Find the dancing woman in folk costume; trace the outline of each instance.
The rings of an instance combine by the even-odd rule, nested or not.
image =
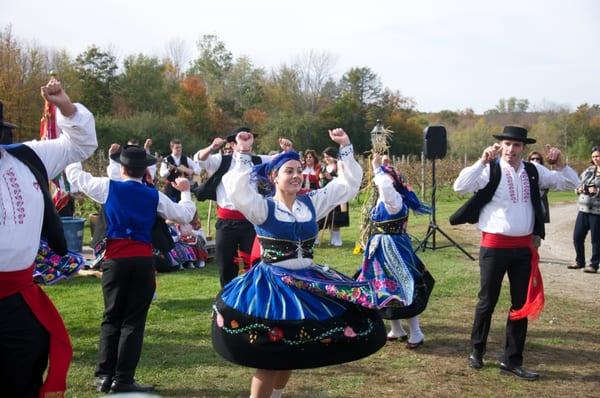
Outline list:
[[[331,139],[341,146],[340,157],[346,172],[325,187],[305,195],[296,195],[301,188],[302,168],[298,154],[293,151],[282,153],[268,163],[253,168],[250,160],[240,152],[237,167],[224,176],[223,183],[233,203],[255,226],[262,248],[262,260],[247,273],[232,280],[218,295],[215,305],[212,331],[213,345],[218,353],[231,362],[257,369],[252,381],[251,394],[253,398],[280,396],[291,374],[292,369],[311,368],[352,361],[373,354],[385,344],[385,330],[379,314],[375,310],[400,297],[378,295],[371,282],[358,282],[326,266],[315,264],[312,259],[314,242],[318,231],[316,220],[329,212],[338,204],[350,200],[358,193],[363,171],[353,156],[353,148],[346,133],[341,128],[329,132]],[[264,197],[251,188],[254,180],[262,184],[267,179],[275,193]],[[251,145],[252,135],[242,131],[237,137],[238,145]]]
[[[371,235],[366,243],[364,261],[356,276],[357,281],[373,281],[375,285],[382,293],[402,297],[403,301],[401,306],[394,303],[380,311],[381,317],[391,320],[391,330],[388,334],[388,340],[408,340],[406,347],[412,349],[422,345],[425,338],[420,328],[417,315],[425,309],[434,283],[433,279],[413,250],[410,239],[406,232],[409,209],[421,214],[430,212],[430,208],[422,204],[414,193],[409,190],[392,167],[382,165],[382,156],[374,152],[372,160],[374,180],[378,193],[376,204],[371,210]],[[409,319],[409,335],[405,332],[400,323],[400,319]]]

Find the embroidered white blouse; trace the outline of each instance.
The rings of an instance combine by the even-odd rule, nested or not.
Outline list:
[[[498,187],[491,201],[482,209],[479,217],[478,228],[484,232],[514,236],[525,236],[533,233],[534,221],[533,209],[530,202],[530,195],[529,180],[522,161],[517,170],[516,170],[501,158],[500,162],[501,172],[501,179]],[[578,185],[579,179],[576,172],[568,166],[559,171],[552,171],[541,165],[534,163],[540,177],[538,182],[540,190],[546,189],[559,190],[572,190]],[[483,188],[489,181],[489,168],[479,160],[474,164],[462,170],[454,183],[454,191],[461,193],[473,193]]]
[[[222,184],[234,208],[241,212],[252,224],[259,225],[265,222],[268,216],[268,209],[267,200],[257,192],[250,180],[250,173],[253,166],[249,155],[234,153],[236,159],[235,166],[223,176]],[[355,159],[352,144],[341,148],[339,152],[340,160],[344,166],[344,173],[342,173],[325,187],[312,191],[307,194],[315,207],[316,221],[324,217],[334,208],[341,203],[347,202],[356,196],[360,188],[363,172],[361,167]],[[278,220],[286,222],[308,222],[312,217],[310,210],[305,204],[298,200],[294,202],[291,212],[284,204],[274,199],[276,205],[275,216]],[[290,268],[302,268],[311,264],[313,260],[306,257],[278,262],[277,265]]]
[[[26,165],[19,161],[3,149],[0,150],[0,272],[18,271],[30,267],[38,251],[43,220],[43,197],[39,186],[34,176]],[[75,104],[77,112],[70,117],[64,117],[57,109],[57,125],[62,132],[57,140],[31,141],[24,143],[34,150],[45,165],[49,178],[55,177],[70,163],[86,159],[93,153],[97,146],[94,117],[83,105]]]

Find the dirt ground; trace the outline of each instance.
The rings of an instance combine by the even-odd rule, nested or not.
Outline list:
[[[570,270],[565,267],[574,262],[575,255],[572,238],[573,230],[577,212],[577,207],[576,203],[553,205],[550,210],[551,223],[546,224],[546,238],[539,249],[541,269],[543,276],[545,290],[547,294],[552,295],[565,296],[575,298],[584,302],[600,306],[600,273],[594,274],[588,274],[580,270]],[[591,239],[589,233],[586,240],[586,261],[589,261],[591,254]]]

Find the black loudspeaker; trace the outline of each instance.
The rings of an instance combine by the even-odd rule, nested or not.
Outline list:
[[[430,125],[424,129],[424,154],[426,158],[432,160],[437,159],[441,159],[445,157],[447,152],[447,133],[445,127],[440,125]]]

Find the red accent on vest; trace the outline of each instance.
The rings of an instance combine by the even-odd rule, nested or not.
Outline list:
[[[50,299],[39,286],[33,283],[33,266],[23,270],[11,272],[0,272],[0,299],[16,294],[20,294],[36,318],[48,332],[50,337],[49,358],[49,363],[47,375],[39,393],[40,398],[48,396],[57,397],[64,397],[69,366],[72,358],[72,346],[66,328],[60,315]]]
[[[220,207],[217,207],[217,217],[221,219],[232,220],[246,220],[245,216],[240,212],[236,210],[229,209]]]
[[[509,320],[516,320],[526,318],[533,320],[537,318],[543,310],[544,304],[544,292],[542,276],[539,267],[539,255],[537,249],[533,245],[532,235],[517,237],[505,236],[505,235],[482,232],[481,247],[494,248],[506,248],[510,249],[517,248],[528,248],[531,253],[531,269],[527,294],[526,303],[519,309],[511,309],[509,316]]]

